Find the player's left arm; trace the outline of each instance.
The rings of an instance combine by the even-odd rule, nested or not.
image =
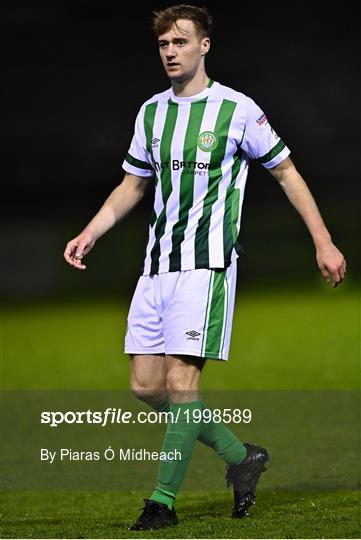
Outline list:
[[[320,270],[325,280],[335,287],[343,281],[346,271],[346,262],[344,256],[333,243],[330,234],[325,225],[319,210],[313,197],[304,180],[297,170],[289,156],[275,167],[268,169],[272,176],[277,180],[287,196],[289,200],[301,216],[307,227],[313,239],[316,250],[316,259]]]

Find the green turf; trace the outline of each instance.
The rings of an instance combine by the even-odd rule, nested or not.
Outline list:
[[[280,538],[357,538],[361,536],[359,502],[356,490],[358,473],[353,464],[360,445],[356,410],[349,416],[337,403],[337,393],[326,393],[323,410],[321,393],[318,420],[310,423],[310,402],[299,392],[297,398],[306,400],[304,406],[292,410],[279,404],[284,424],[281,428],[272,403],[261,411],[250,432],[258,439],[262,434],[275,452],[274,461],[261,483],[256,507],[252,509],[252,518],[239,521],[229,520],[231,494],[218,485],[209,484],[210,489],[202,492],[182,491],[177,501],[180,523],[178,527],[152,533],[129,533],[126,528],[136,516],[143,496],[148,496],[150,491],[114,491],[84,492],[14,491],[1,494],[2,537],[17,538],[91,538],[145,537],[150,538]],[[275,291],[256,294],[244,294],[240,293],[236,306],[230,360],[227,364],[213,361],[208,362],[203,381],[203,389],[237,390],[272,389],[340,391],[359,388],[359,304],[357,292],[349,288],[289,291],[280,294]],[[73,302],[59,304],[16,306],[3,310],[1,366],[2,388],[12,390],[37,389],[83,389],[104,390],[128,388],[129,367],[127,358],[122,352],[127,306],[117,301]],[[208,471],[216,467],[214,457],[205,455],[191,465],[190,474],[205,490]],[[298,453],[293,460],[288,441],[296,441]],[[333,465],[325,475],[323,463],[329,464]],[[261,430],[268,418],[270,422],[267,430]],[[203,463],[205,472],[198,468],[198,462]],[[185,489],[189,489],[189,479],[185,479]],[[333,402],[338,414],[332,415]],[[28,446],[32,435],[30,430],[27,439]],[[309,457],[313,450],[317,457]]]
[[[1,497],[3,509],[2,538],[9,538],[212,538],[359,538],[360,532],[359,516],[357,509],[360,500],[358,494],[345,492],[330,493],[298,492],[260,492],[256,505],[251,511],[251,517],[233,521],[229,516],[231,508],[231,494],[220,492],[191,492],[180,495],[176,505],[180,522],[178,526],[159,531],[139,532],[131,532],[126,529],[138,515],[137,510],[140,506],[141,495],[147,496],[146,493],[105,492],[99,493],[90,492],[86,493],[47,493],[29,492],[19,494],[15,493]]]

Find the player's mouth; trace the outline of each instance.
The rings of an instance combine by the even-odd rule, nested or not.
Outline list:
[[[174,62],[171,62],[167,63],[167,68],[169,69],[176,68],[180,66],[180,64]]]

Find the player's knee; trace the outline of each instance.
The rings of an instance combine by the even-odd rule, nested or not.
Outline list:
[[[132,391],[135,397],[139,400],[151,405],[160,401],[164,398],[164,392],[162,389],[154,388],[150,388],[133,384],[132,385]]]
[[[160,401],[164,395],[165,391],[165,381],[160,377],[149,377],[149,375],[145,375],[141,370],[135,370],[133,369],[131,373],[131,387],[132,391],[136,398],[151,405],[155,402]]]
[[[143,401],[147,403],[148,402],[151,395],[149,392],[141,388],[132,388],[132,391],[134,395],[138,400]]]
[[[199,398],[199,383],[198,385],[199,378],[193,370],[186,370],[172,369],[167,372],[166,387],[168,399],[175,402],[188,402],[197,401]]]

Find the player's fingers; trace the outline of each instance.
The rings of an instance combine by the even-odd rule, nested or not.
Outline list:
[[[73,265],[76,269],[82,270],[86,269],[86,265],[82,263],[79,261],[75,261]]]
[[[337,286],[342,280],[340,276],[339,271],[334,271],[331,273],[332,285],[333,287],[337,287]]]
[[[82,260],[86,253],[87,244],[84,242],[79,242],[79,243],[75,251],[74,257],[75,265],[76,268],[82,270],[86,269],[86,265],[82,263]]]
[[[320,270],[323,277],[326,281],[328,283],[330,283],[331,279],[330,275],[326,267],[320,267]]]
[[[68,243],[63,254],[66,261],[70,264],[72,265],[74,252],[77,248],[78,242],[73,240]]]
[[[72,259],[72,263],[71,263],[74,268],[81,269],[85,269],[86,267],[79,258],[73,257]]]
[[[74,254],[74,258],[79,261],[84,257],[85,253],[86,245],[84,242],[80,242],[77,246]]]
[[[64,252],[64,258],[70,265],[79,270],[85,270],[87,266],[82,263],[82,259],[84,255],[85,247],[85,243],[81,243],[77,240],[73,240],[68,243]]]

